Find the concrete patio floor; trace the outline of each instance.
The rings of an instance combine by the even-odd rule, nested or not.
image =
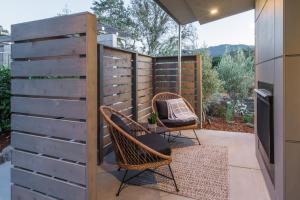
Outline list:
[[[10,162],[6,162],[2,164],[0,164],[0,200],[9,200],[10,198],[10,172],[11,164]]]
[[[257,160],[255,154],[255,139],[253,134],[227,132],[208,130],[198,130],[197,133],[202,144],[210,144],[226,146],[228,147],[229,159],[229,168],[230,200],[269,200],[270,198]],[[105,158],[104,163],[98,167],[98,172],[97,176],[98,184],[98,200],[111,200],[115,199],[124,200],[189,200],[190,198],[180,196],[152,189],[136,186],[127,186],[121,193],[119,197],[115,197],[115,193],[119,186],[120,182],[113,174],[122,173],[124,172],[117,172],[117,167],[114,162],[112,153]]]

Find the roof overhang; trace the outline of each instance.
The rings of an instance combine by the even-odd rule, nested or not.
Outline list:
[[[163,9],[179,24],[183,25],[197,21],[201,24],[204,24],[233,15],[250,10],[255,8],[255,0],[154,0]],[[215,9],[218,13],[212,14],[210,12]]]

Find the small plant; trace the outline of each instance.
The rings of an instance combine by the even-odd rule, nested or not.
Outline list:
[[[154,112],[152,112],[149,117],[148,119],[148,123],[151,124],[156,124],[157,122],[158,114]]]
[[[249,114],[245,114],[243,117],[244,124],[245,123],[253,123],[253,115]]]
[[[226,113],[226,117],[225,115],[226,119],[226,120],[228,123],[233,121],[234,117],[234,110],[233,106],[231,102],[228,102],[227,104]]]

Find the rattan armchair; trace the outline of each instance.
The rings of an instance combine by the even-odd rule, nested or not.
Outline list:
[[[175,138],[181,138],[196,139],[199,145],[200,145],[200,142],[195,130],[196,129],[198,128],[198,125],[196,121],[194,124],[189,125],[185,125],[181,126],[171,127],[162,122],[162,121],[159,117],[158,119],[158,124],[167,128],[169,133],[169,136],[171,136]],[[194,113],[195,113],[195,111],[191,104],[184,98],[181,95],[173,93],[167,92],[162,92],[155,95],[152,100],[152,108],[153,112],[159,113],[158,112],[157,106],[156,102],[160,100],[161,101],[163,101],[171,99],[182,98],[190,110]],[[195,137],[196,138],[192,138],[184,136],[180,132],[184,130],[193,130]],[[179,134],[177,135],[170,135],[171,132],[179,132]]]
[[[144,136],[151,133],[141,125],[130,118],[108,106],[101,106],[100,111],[103,116],[106,123],[108,127],[112,142],[113,147],[116,157],[117,163],[120,169],[124,169],[126,170],[119,188],[116,195],[118,196],[123,188],[122,187],[124,184],[129,182],[130,180],[146,171],[150,171],[157,174],[165,177],[174,181],[176,191],[179,191],[172,171],[170,165],[172,161],[172,157],[159,152],[151,148],[139,140],[139,137]],[[119,117],[130,127],[131,133],[126,132],[111,119],[111,114],[113,114]],[[171,177],[166,176],[155,171],[156,168],[166,165],[168,165],[171,175]],[[140,172],[134,176],[126,179],[126,177],[128,170],[140,170]]]

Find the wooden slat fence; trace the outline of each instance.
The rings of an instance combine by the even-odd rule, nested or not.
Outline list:
[[[172,57],[152,57],[132,52],[110,47],[99,45],[99,51],[98,56],[100,72],[99,76],[100,82],[100,100],[101,104],[108,105],[124,113],[137,121],[145,122],[151,111],[151,102],[153,95],[159,92],[178,92],[178,58],[174,56]],[[201,60],[200,56],[184,56],[182,59],[182,94],[194,107],[198,115],[201,117],[201,82],[202,77],[201,66]],[[100,115],[100,134],[99,147],[100,153],[99,157],[101,162],[104,156],[112,150],[111,141],[108,129]]]
[[[198,54],[194,56],[183,56],[182,59],[181,85],[182,91],[182,96],[188,100],[195,109],[198,116],[201,117],[201,113],[202,107],[201,109],[202,83],[202,69],[201,58]],[[155,81],[154,88],[155,94],[162,92],[173,92],[177,93],[179,87],[178,82],[179,84],[178,77],[178,58],[173,56],[174,57],[156,57],[154,67],[154,83]]]
[[[12,118],[12,145],[14,149],[12,154],[11,187],[13,200],[32,199],[67,199],[71,200],[96,199],[96,174],[97,148],[96,144],[97,138],[97,84],[92,84],[97,81],[96,32],[96,20],[94,15],[86,13],[72,15],[12,25],[12,39],[14,43],[12,47],[12,84],[11,88],[12,94],[11,104]]]
[[[150,103],[153,96],[152,85],[152,57],[141,55],[136,53],[101,45],[98,45],[98,57],[100,74],[99,75],[100,95],[99,100],[101,104],[110,106],[130,117],[138,121],[142,121],[146,120],[151,111],[151,107]],[[111,141],[108,129],[101,116],[100,117],[100,125],[101,129],[99,139],[99,159],[101,163],[103,156],[112,150],[111,145]]]
[[[77,14],[18,24],[12,26],[12,60],[11,80],[12,143],[13,149],[11,177],[12,199],[68,199],[73,200],[80,199],[97,199],[96,189],[97,185],[96,177],[97,157],[98,152],[98,162],[101,162],[104,155],[111,151],[111,142],[107,127],[99,113],[99,105],[107,104],[138,121],[146,121],[151,111],[151,101],[154,94],[164,91],[177,92],[178,85],[177,74],[177,57],[153,57],[96,44],[96,19],[94,15],[87,13]],[[183,56],[182,61],[182,94],[195,108],[199,115],[201,111],[201,60],[199,56]]]

